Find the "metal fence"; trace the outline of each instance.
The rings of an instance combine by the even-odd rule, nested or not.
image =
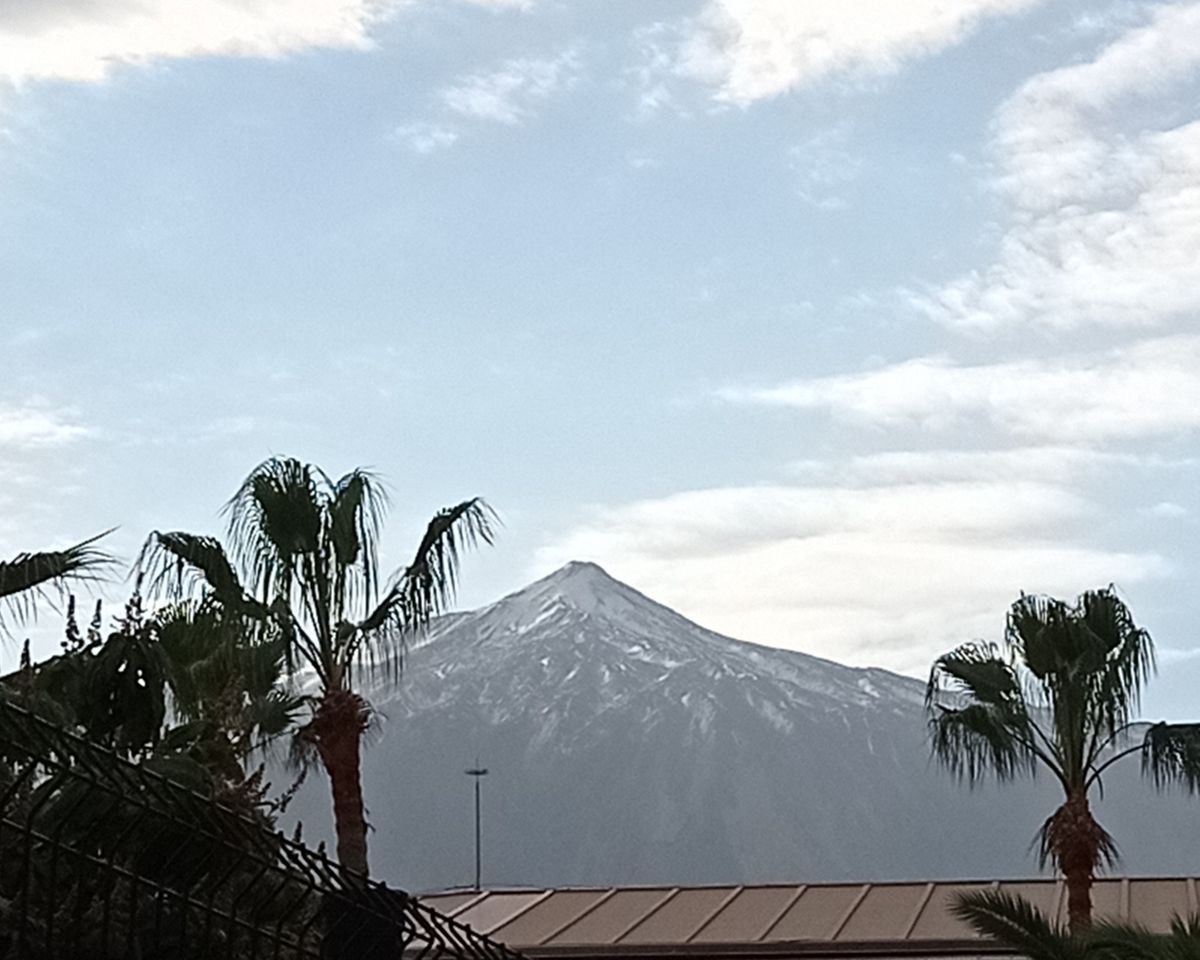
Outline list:
[[[347,873],[322,855],[271,830],[254,818],[177,784],[167,773],[129,762],[0,698],[0,957],[16,960],[177,960],[274,958],[278,960],[520,960],[517,954],[425,906],[408,895]]]

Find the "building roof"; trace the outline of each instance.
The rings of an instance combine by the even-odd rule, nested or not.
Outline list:
[[[781,956],[981,955],[996,950],[950,914],[948,907],[956,893],[993,888],[1021,895],[1052,914],[1065,919],[1065,887],[1060,880],[1006,882],[931,882],[844,884],[760,884],[740,886],[640,886],[601,888],[509,889],[440,892],[421,898],[430,906],[530,956],[666,955]],[[1092,889],[1095,915],[1142,923],[1154,930],[1166,930],[1173,915],[1190,915],[1200,907],[1196,878],[1101,878]]]

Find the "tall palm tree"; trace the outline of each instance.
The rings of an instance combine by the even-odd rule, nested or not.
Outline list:
[[[198,587],[215,603],[282,633],[287,668],[311,670],[319,689],[303,737],[316,753],[331,782],[339,862],[351,871],[368,874],[366,831],[360,773],[361,742],[371,716],[370,704],[357,689],[365,671],[394,682],[400,677],[406,641],[443,609],[457,581],[460,549],[492,541],[494,514],[481,499],[470,499],[434,514],[411,561],[381,584],[377,545],[387,503],[377,478],[359,468],[334,481],[315,465],[277,456],[257,466],[227,504],[229,555],[215,538],[176,532],[151,534],[139,560],[150,589],[164,589],[178,596]]]
[[[969,642],[938,658],[932,667],[926,697],[934,755],[951,770],[974,785],[990,773],[1001,781],[1048,772],[1061,786],[1065,800],[1038,831],[1039,858],[1043,866],[1049,861],[1065,876],[1068,892],[1068,915],[1072,931],[1083,931],[1091,921],[1091,885],[1095,871],[1116,859],[1116,845],[1091,812],[1089,794],[1112,765],[1135,753],[1160,780],[1179,779],[1190,785],[1200,784],[1200,749],[1190,748],[1187,731],[1161,724],[1138,742],[1132,721],[1143,685],[1154,666],[1151,635],[1136,625],[1129,610],[1111,588],[1083,593],[1074,604],[1050,598],[1023,595],[1010,607],[1002,645]]]
[[[113,558],[97,547],[97,542],[111,531],[103,533],[61,550],[21,553],[7,561],[0,560],[0,632],[5,628],[5,612],[19,623],[33,614],[37,597],[46,586],[63,586],[66,582],[95,579],[114,563]]]

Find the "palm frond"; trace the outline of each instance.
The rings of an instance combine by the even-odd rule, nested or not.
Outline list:
[[[1096,677],[1092,699],[1098,709],[1102,730],[1110,737],[1127,724],[1139,704],[1141,690],[1154,671],[1155,664],[1153,642],[1148,632],[1136,625],[1129,609],[1111,587],[1084,593],[1077,602],[1077,620],[1097,648],[1101,665],[1092,673]]]
[[[197,720],[202,715],[205,693],[214,672],[214,662],[220,659],[227,642],[225,632],[221,627],[218,605],[192,600],[184,600],[171,603],[156,610],[153,616],[159,643],[171,665],[172,705],[177,718],[187,723]]]
[[[240,744],[263,745],[292,727],[305,699],[292,693],[285,679],[286,640],[278,630],[262,630],[261,625],[214,601],[211,595],[200,601],[184,601],[156,610],[154,620],[160,644],[170,663],[174,713],[186,722],[217,721],[217,729]]]
[[[1170,931],[1168,935],[1157,938],[1164,948],[1159,955],[1159,960],[1200,960],[1200,916],[1193,914],[1185,918],[1177,915],[1172,918]]]
[[[1169,724],[1161,722],[1150,726],[1145,735],[1142,748],[1142,772],[1151,776],[1156,784],[1162,786],[1171,783],[1183,784],[1191,793],[1200,790],[1200,724]]]
[[[293,730],[291,735],[288,739],[288,748],[284,761],[286,769],[293,773],[303,776],[310,770],[320,764],[320,758],[317,744],[317,740],[311,721]]]
[[[1002,658],[994,645],[982,642],[966,643],[938,658],[932,667],[926,691],[926,705],[930,713],[930,731],[933,754],[953,773],[976,785],[989,771],[1003,781],[1036,770],[1037,753],[1033,748],[1034,730],[1018,674],[1011,664]],[[940,702],[944,697],[953,705]]]
[[[1192,914],[1186,917],[1174,916],[1171,923],[1171,935],[1176,938],[1193,942],[1200,946],[1200,914]]]
[[[1018,712],[1024,712],[1022,692],[1018,677],[1012,666],[1001,658],[994,644],[977,642],[964,644],[937,659],[932,668],[926,692],[926,705],[930,707],[940,694],[967,695],[972,701]]]
[[[273,689],[263,696],[252,699],[249,705],[248,717],[257,733],[260,743],[273,740],[281,736],[294,727],[301,712],[308,704],[307,698],[281,689]]]
[[[36,613],[36,600],[47,587],[61,588],[66,582],[100,580],[116,564],[115,558],[97,547],[98,541],[112,531],[105,532],[61,550],[22,553],[10,560],[0,562],[0,630],[4,629],[4,610],[17,622],[24,622]]]
[[[967,923],[978,933],[1013,949],[1028,960],[1081,960],[1084,954],[1084,946],[1056,922],[1047,917],[1027,900],[998,890],[986,890],[957,896],[951,906],[952,914]]]
[[[1023,594],[1011,606],[1006,621],[1005,642],[1038,682],[1054,675],[1060,663],[1061,625],[1067,621],[1067,606],[1056,599],[1033,595]]]
[[[323,504],[327,496],[327,481],[314,467],[293,458],[275,457],[260,463],[224,507],[233,554],[250,580],[249,586],[256,596],[263,597],[278,593],[289,594],[296,573],[295,562],[304,555],[318,553],[322,527]]]
[[[1014,729],[1010,718],[989,705],[973,703],[961,708],[936,707],[930,718],[929,725],[933,754],[950,772],[973,785],[979,784],[990,772],[1001,782],[1023,774],[1034,776],[1037,768],[1037,758]]]
[[[118,620],[118,628],[104,642],[89,665],[84,715],[89,734],[108,741],[120,751],[136,754],[155,744],[161,734],[167,713],[167,689],[171,679],[171,664],[159,642],[156,626],[143,618],[140,601],[136,595],[127,603],[125,616]]]
[[[329,510],[329,536],[338,568],[344,569],[361,567],[364,605],[369,606],[375,603],[378,590],[378,572],[375,567],[379,537],[387,505],[387,496],[377,478],[370,472],[360,468],[340,478],[333,487]]]
[[[1100,960],[1184,960],[1184,957],[1178,956],[1169,941],[1175,939],[1153,933],[1143,925],[1117,922],[1109,920],[1100,920],[1093,925],[1087,936],[1089,954]]]
[[[222,605],[230,609],[263,612],[261,605],[248,596],[222,545],[216,538],[175,531],[169,532],[153,531],[147,539],[138,557],[136,568],[146,590],[152,594],[164,594],[180,600],[202,588],[207,588]]]
[[[479,543],[492,544],[496,514],[482,499],[476,498],[438,512],[430,521],[412,562],[399,574],[378,604],[362,621],[355,625],[345,646],[346,666],[350,668],[365,652],[366,666],[374,670],[384,669],[394,679],[401,673],[406,642],[412,634],[425,628],[433,617],[439,614],[453,594],[457,581],[459,558],[462,551]]]
[[[441,611],[456,589],[460,552],[481,543],[492,545],[498,520],[494,511],[480,498],[473,498],[438,512],[431,520],[412,560],[401,576],[400,585],[408,600],[408,613],[413,622],[408,626],[422,626]]]

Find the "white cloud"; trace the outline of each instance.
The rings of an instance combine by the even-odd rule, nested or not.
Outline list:
[[[1035,324],[1059,329],[1091,324],[1147,328],[1200,310],[1200,286],[1194,281],[1200,251],[1200,112],[1195,103],[1195,78],[1200,62],[1200,4],[1164,6],[1146,26],[1128,30],[1090,61],[1037,75],[1022,86],[1001,108],[994,122],[995,186],[1010,206],[1011,219],[993,262],[933,290],[913,295],[912,302],[940,322],[966,328],[987,329],[1005,325]]]
[[[1090,9],[1076,15],[1068,26],[1060,30],[1061,34],[1070,37],[1109,37],[1144,21],[1147,13],[1147,4],[1130,0],[1121,0],[1096,9]]]
[[[1200,426],[1200,335],[1181,335],[1148,340],[1105,352],[964,366],[938,356],[920,358],[861,373],[814,378],[761,389],[729,388],[718,395],[730,402],[824,410],[860,423],[882,426],[939,429],[987,424],[1011,436],[1057,439],[1102,439],[1144,436],[1194,430]]]
[[[651,170],[661,167],[661,162],[657,157],[644,153],[640,153],[631,151],[626,153],[626,161],[629,167],[635,170]]]
[[[714,88],[717,100],[742,105],[778,95],[840,73],[888,74],[908,60],[931,54],[961,41],[988,17],[1014,13],[1033,7],[1039,0],[754,0],[707,0],[699,15],[678,27],[681,35],[670,58],[654,72],[692,79]],[[659,84],[645,84],[645,89],[657,89]]]
[[[573,86],[578,80],[580,61],[573,47],[552,58],[523,58],[507,60],[494,70],[466,76],[442,91],[441,98],[448,109],[463,116],[511,125],[519,124],[533,116],[536,106]]]
[[[92,433],[88,428],[78,423],[70,411],[51,409],[43,406],[30,404],[19,406],[0,406],[0,449],[23,449],[61,446],[88,436]]]
[[[441,149],[453,146],[459,140],[459,133],[451,127],[441,124],[425,121],[420,121],[398,127],[394,132],[395,137],[408,145],[411,149],[420,154],[429,154]]]
[[[1188,509],[1177,503],[1169,501],[1161,501],[1141,511],[1146,515],[1161,519],[1181,519],[1190,515]]]
[[[814,134],[792,147],[790,154],[797,181],[797,194],[804,202],[822,209],[838,209],[846,205],[838,190],[858,177],[863,169],[863,159],[846,150],[851,130],[848,122],[842,122]]]
[[[676,75],[676,49],[680,38],[678,26],[656,22],[638,28],[632,34],[631,43],[635,50],[632,64],[625,71],[625,78],[637,92],[637,104],[635,115],[638,119],[647,120],[667,108],[685,117],[688,112],[681,104],[672,89],[671,79]]]
[[[117,65],[146,64],[159,59],[212,55],[274,57],[314,47],[364,47],[369,43],[368,32],[372,25],[400,5],[386,0],[194,0],[186,4],[160,0],[10,0],[0,6],[0,77],[16,84],[47,79],[94,81],[105,79]]]
[[[463,0],[470,5],[488,8],[501,9],[510,9],[526,11],[532,9],[535,5],[535,0]]]
[[[547,567],[572,558],[590,559],[703,624],[736,637],[809,651],[843,661],[920,672],[937,653],[967,638],[998,635],[1007,606],[1021,590],[1068,595],[1112,581],[1125,585],[1167,574],[1167,564],[1159,555],[1093,546],[1084,538],[1098,508],[1065,485],[1028,478],[874,484],[861,487],[772,485],[697,490],[605,510],[541,551],[538,560]]]
[[[844,461],[804,460],[794,462],[789,469],[794,476],[809,482],[836,482],[839,486],[947,482],[1033,481],[1059,484],[1068,478],[1097,468],[1157,466],[1162,464],[1133,454],[1103,451],[1086,447],[1057,445],[1040,445],[1008,448],[971,450],[945,449],[885,451],[854,456]]]
[[[229,56],[275,57],[312,48],[362,48],[370,45],[370,28],[397,11],[431,0],[190,0],[186,4],[172,0],[6,0],[0,4],[0,79],[15,84],[41,80],[97,81],[107,78],[117,66],[145,64],[162,59],[216,55]],[[532,10],[535,0],[464,0],[470,5],[501,10]]]

